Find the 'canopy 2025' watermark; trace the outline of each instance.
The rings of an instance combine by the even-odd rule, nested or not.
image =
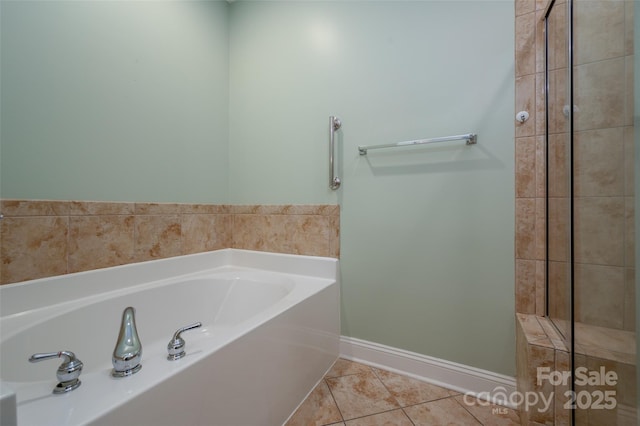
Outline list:
[[[579,367],[575,369],[575,377],[574,382],[577,387],[584,386],[589,388],[576,391],[568,388],[563,394],[565,398],[563,409],[594,409],[598,410],[613,409],[617,406],[616,391],[611,389],[598,389],[601,388],[615,386],[619,380],[616,371],[607,371],[603,365],[599,370],[589,370],[585,367]],[[519,409],[528,411],[535,408],[538,412],[544,412],[550,409],[555,396],[555,391],[546,392],[540,391],[514,392],[508,393],[504,387],[497,387],[491,392],[481,392],[477,394],[468,393],[464,395],[464,402],[468,405],[477,405],[490,406],[492,402],[521,408]],[[568,387],[572,376],[572,371],[552,371],[550,367],[538,367],[536,385],[541,388],[546,382],[554,386]],[[494,414],[502,414],[499,408]]]

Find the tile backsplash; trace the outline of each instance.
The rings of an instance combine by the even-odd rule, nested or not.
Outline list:
[[[339,205],[231,205],[111,202],[12,200],[0,200],[0,211],[5,216],[0,222],[0,283],[4,284],[57,275],[225,248],[235,248],[296,254],[339,257]]]

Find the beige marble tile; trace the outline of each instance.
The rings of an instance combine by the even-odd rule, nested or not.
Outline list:
[[[69,201],[69,214],[77,216],[94,215],[133,215],[135,210],[135,203],[117,202],[103,202],[81,201]]]
[[[134,227],[135,225],[135,257],[136,261],[143,261],[177,256],[182,253],[181,244],[181,221],[179,215],[145,215],[141,216],[135,216]]]
[[[558,351],[567,351],[567,347],[564,342],[561,336],[555,327],[552,323],[547,317],[542,316],[537,318],[540,324],[554,348]]]
[[[345,422],[347,426],[413,426],[413,424],[404,412],[403,410],[395,410],[364,417],[363,417]]]
[[[544,260],[546,255],[546,214],[545,199],[541,198],[535,198],[535,236],[534,257],[538,260]]]
[[[625,223],[624,262],[624,266],[631,268],[635,267],[635,252],[636,248],[635,239],[636,235],[635,230],[635,197],[625,197]]]
[[[515,15],[518,16],[533,12],[535,11],[535,0],[515,0],[514,9],[515,7]]]
[[[176,203],[135,203],[135,215],[167,215],[176,214],[180,213],[181,205]]]
[[[569,182],[571,166],[570,161],[570,144],[566,134],[562,133],[549,135],[548,158],[548,184],[549,198],[567,197],[569,194]]]
[[[527,199],[521,198],[516,200],[516,216],[515,251],[517,259],[535,259],[535,199]]]
[[[217,214],[185,214],[181,216],[181,240],[182,254],[189,254],[221,249],[230,247],[232,243],[231,230],[232,219],[231,215]]]
[[[326,256],[330,253],[329,245],[330,233],[330,220],[329,216],[313,215],[287,215],[235,214],[233,221],[233,246],[238,248],[296,254]]]
[[[624,325],[624,296],[625,292],[624,267],[584,264],[575,264],[574,269],[574,294],[575,316],[576,320],[586,324],[622,329]]]
[[[576,131],[623,126],[625,122],[625,72],[625,58],[615,58],[586,64],[575,67],[574,76],[574,85],[575,103],[578,109],[574,116]],[[604,81],[612,84],[600,84]]]
[[[536,29],[535,47],[536,51],[535,70],[538,73],[543,73],[545,70],[545,43],[544,20],[544,10],[537,10],[535,19]]]
[[[549,241],[548,252],[549,260],[554,261],[568,261],[570,245],[570,204],[568,198],[550,198],[548,201],[548,235]]]
[[[328,256],[336,258],[340,258],[340,215],[333,215],[329,217],[329,252]]]
[[[338,377],[355,374],[364,373],[368,373],[372,371],[370,367],[366,365],[341,358],[338,358],[330,370],[325,376],[325,378],[331,378]]]
[[[484,425],[499,426],[520,426],[520,418],[518,413],[519,412],[510,408],[488,403],[484,401],[479,401],[475,398],[471,398],[461,395],[453,398]]]
[[[286,426],[318,426],[330,424],[343,421],[342,417],[326,383],[322,380],[314,389],[307,398],[300,406],[286,424]]]
[[[553,370],[555,363],[555,350],[551,348],[534,345],[529,345],[528,350],[528,379],[532,384],[532,391],[542,393],[547,398],[553,395],[554,388],[549,381],[543,381],[540,385],[537,380],[538,369],[545,367],[550,369],[549,371]],[[552,424],[554,416],[554,408],[552,403],[550,408],[545,412],[543,402],[539,402],[529,407],[528,414],[530,420],[544,424]]]
[[[134,256],[134,217],[130,215],[102,215],[98,216],[70,216],[69,221],[69,252],[68,267],[70,273],[126,264],[133,262]]]
[[[625,10],[624,1],[574,1],[574,26],[574,63],[578,65],[618,57],[624,55],[625,33]]]
[[[571,426],[571,410],[564,407],[568,400],[568,398],[565,394],[565,392],[569,391],[571,386],[569,381],[565,384],[561,383],[556,385],[554,395],[554,404],[555,408],[554,413],[554,426]],[[571,372],[571,363],[569,353],[562,351],[556,351],[555,356],[555,364],[554,371],[563,372]]]
[[[635,302],[636,288],[635,269],[629,268],[625,268],[625,285],[624,308],[624,329],[630,331],[635,331],[636,313],[636,306]]]
[[[547,336],[543,328],[542,328],[535,315],[529,314],[516,314],[517,318],[524,333],[525,338],[529,343],[541,340],[547,338]]]
[[[536,53],[535,49],[536,33],[536,15],[532,9],[529,12],[515,17],[515,66],[516,76],[521,76],[535,73],[535,65]],[[531,2],[529,3],[533,6]]]
[[[2,240],[0,251],[2,274],[2,283],[4,284],[51,276],[59,275],[67,273],[68,249],[67,243],[68,231],[68,218],[53,216],[35,217],[6,217],[0,221]]]
[[[536,141],[535,137],[525,137],[521,138],[517,138],[515,144],[515,167],[516,171],[515,180],[515,191],[516,197],[534,197],[536,190]]]
[[[44,200],[26,200],[2,199],[0,202],[0,210],[5,217],[34,216],[65,216],[69,214],[69,203],[66,201]]]
[[[591,349],[598,348],[605,348],[610,351],[625,354],[629,354],[635,356],[636,348],[635,333],[627,331],[595,326],[576,322],[575,325],[575,338],[576,344],[581,346],[585,349],[582,353],[589,355]],[[607,357],[599,356],[601,358],[607,359]],[[592,355],[597,357],[599,355]],[[625,362],[624,360],[619,362]]]
[[[563,262],[549,261],[549,268],[548,286],[549,296],[549,316],[553,319],[568,319],[569,315],[569,293],[570,289],[569,284],[570,283],[569,276],[570,270],[567,262]]]
[[[576,132],[574,139],[574,196],[620,196],[624,194],[624,157],[623,128],[610,128]]]
[[[567,47],[568,43],[567,36],[568,33],[566,27],[567,20],[566,7],[560,6],[560,2],[556,1],[552,13],[550,13],[548,20],[548,35],[549,43],[548,64],[550,70],[566,69],[568,61],[567,60]]]
[[[528,111],[530,115],[529,119],[523,123],[516,122],[516,137],[535,136],[535,124],[536,120],[535,105],[536,94],[535,87],[535,74],[531,74],[516,78],[515,93],[516,93],[515,106],[515,111]]]
[[[535,161],[536,173],[536,197],[546,197],[546,142],[544,136],[536,136],[536,157]]]
[[[530,314],[534,314],[536,310],[536,261],[532,260],[516,259],[515,266],[516,283],[515,308],[517,313]]]
[[[468,425],[481,425],[481,423],[475,418],[462,406],[452,397],[403,408],[404,410],[416,426],[426,426],[455,425],[459,426]]]
[[[567,71],[565,68],[554,70],[550,70],[548,80],[549,91],[548,100],[549,114],[547,118],[549,130],[549,134],[566,134],[569,129],[569,116],[565,108],[568,104],[568,97],[567,92],[568,88]]]
[[[625,75],[624,88],[623,86],[624,94],[624,126],[634,126],[634,106],[635,102],[634,91],[634,56],[625,56],[625,67],[624,71]]]
[[[628,126],[624,128],[624,166],[625,196],[634,196],[635,192],[635,167],[634,163],[635,155],[635,132],[633,126]]]
[[[624,240],[625,210],[623,197],[584,197],[574,199],[574,247],[575,261],[579,263],[585,263],[614,266],[624,266]]]
[[[184,214],[231,214],[231,205],[211,204],[179,204],[178,209],[179,213]]]
[[[249,214],[272,215],[319,215],[326,216],[339,214],[339,205],[233,205],[231,208],[231,212],[235,214]]]
[[[536,315],[541,316],[546,315],[546,268],[545,261],[538,260],[536,261],[535,284],[535,292],[536,296],[535,311]]]
[[[387,371],[373,368],[374,372],[402,407],[444,398],[458,394],[457,392],[438,386]]]
[[[360,417],[379,413],[397,408],[399,408],[399,404],[373,372],[368,372],[326,379],[327,383],[344,419],[348,420]]]
[[[634,55],[634,0],[627,0],[623,3],[625,3],[625,44],[624,55]]]
[[[535,107],[536,111],[535,134],[539,136],[544,134],[546,130],[546,106],[545,102],[546,96],[546,86],[544,74],[543,72],[539,72],[535,74]]]

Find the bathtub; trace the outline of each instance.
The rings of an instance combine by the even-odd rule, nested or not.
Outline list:
[[[17,425],[240,425],[282,425],[336,360],[339,346],[339,294],[338,263],[337,259],[226,249],[216,251],[47,278],[0,287],[0,379],[3,389],[10,389],[16,399]],[[131,377],[111,378],[111,357],[118,335],[122,311],[128,306],[135,307],[138,333],[143,346],[142,369]],[[62,395],[52,394],[60,358],[33,364],[27,360],[35,352],[72,351],[84,364],[80,388]],[[184,333],[186,356],[178,361],[168,361],[166,347],[176,329],[200,321],[202,327]]]

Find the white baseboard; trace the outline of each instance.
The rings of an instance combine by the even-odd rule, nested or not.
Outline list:
[[[516,392],[516,379],[512,377],[445,360],[440,359],[376,343],[345,336],[341,336],[340,343],[340,357],[401,374],[436,385],[444,387],[512,408],[517,408],[509,400],[509,396]]]

